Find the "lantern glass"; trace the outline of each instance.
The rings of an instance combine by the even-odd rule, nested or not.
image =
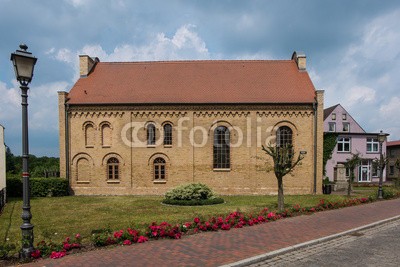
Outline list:
[[[28,83],[32,80],[34,68],[34,66],[37,60],[37,58],[33,57],[32,54],[26,51],[17,50],[16,52],[11,54],[11,59],[13,63],[16,77],[17,80],[24,83]],[[21,47],[23,48],[28,47],[24,46],[26,47]]]

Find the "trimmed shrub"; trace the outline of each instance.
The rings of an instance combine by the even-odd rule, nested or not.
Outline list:
[[[214,198],[214,194],[210,188],[204,184],[198,183],[191,183],[193,184],[182,185],[175,188],[169,191],[165,194],[165,198],[169,200],[202,200]]]
[[[213,192],[209,187],[204,184],[198,183],[191,183],[193,184],[182,185],[175,188],[169,191],[165,194],[165,198],[162,203],[172,205],[192,206],[201,205],[210,205],[223,203],[225,201],[221,198],[216,198]]]
[[[164,199],[162,202],[162,203],[170,205],[192,206],[211,205],[224,203],[224,199],[220,198],[211,198],[213,199],[197,200],[182,200]]]
[[[68,186],[68,180],[61,178],[30,178],[30,183],[31,197],[38,197],[65,196],[69,195]],[[22,178],[7,178],[6,183],[7,188],[6,192],[8,197],[22,197]]]
[[[49,197],[53,196],[57,197],[61,196],[65,196],[69,195],[68,190],[68,182],[66,179],[60,178],[35,178],[31,179],[31,195],[34,197]]]

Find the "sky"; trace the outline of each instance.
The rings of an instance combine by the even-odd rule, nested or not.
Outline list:
[[[21,99],[19,86],[15,78],[10,56],[23,43],[27,44],[31,53],[38,59],[29,91],[29,137],[30,153],[39,156],[59,156],[58,141],[58,120],[57,91],[69,91],[79,77],[78,55],[83,54],[98,58],[102,61],[137,61],[203,59],[290,59],[293,51],[303,51],[307,57],[307,70],[317,90],[325,90],[325,108],[340,103],[367,132],[378,132],[382,130],[390,134],[389,140],[400,140],[400,120],[396,117],[400,104],[400,1],[382,0],[275,0],[167,0],[148,0],[144,1],[128,0],[0,0],[0,124],[5,127],[5,143],[15,155],[21,155]]]

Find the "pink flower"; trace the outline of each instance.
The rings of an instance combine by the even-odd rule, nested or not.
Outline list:
[[[267,215],[268,220],[269,219],[274,219],[275,215],[275,213],[271,212]]]
[[[133,243],[129,240],[124,240],[123,243],[123,245],[130,245]]]
[[[147,239],[149,238],[142,236],[139,237],[137,242],[139,243],[143,243],[149,240]]]
[[[63,246],[64,250],[69,251],[71,249],[71,245],[68,243],[64,243]]]
[[[80,239],[81,237],[82,236],[78,233],[75,235],[75,239]]]
[[[69,243],[70,239],[70,237],[67,237],[65,240],[66,243]]]
[[[50,256],[50,258],[55,259],[64,257],[66,254],[67,253],[63,251],[57,252],[58,251],[53,251]]]

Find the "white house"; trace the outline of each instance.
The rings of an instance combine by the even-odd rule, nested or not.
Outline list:
[[[0,209],[1,211],[5,203],[6,197],[6,149],[4,141],[4,128],[0,123]]]

